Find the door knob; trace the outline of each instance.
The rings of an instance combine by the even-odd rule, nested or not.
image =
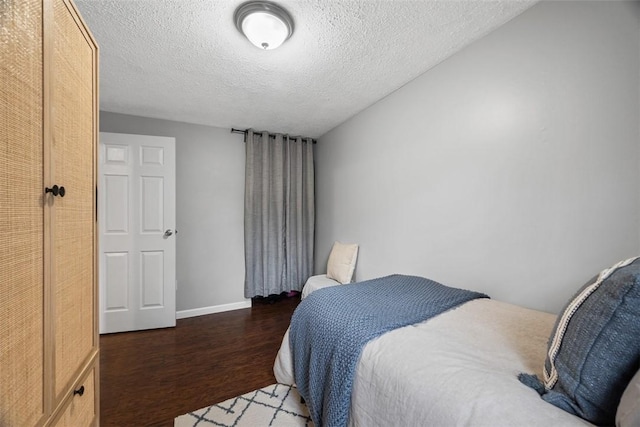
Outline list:
[[[84,385],[83,385],[78,389],[73,391],[73,395],[76,395],[83,396],[85,389]]]
[[[164,233],[164,237],[171,237],[169,236],[173,235],[173,231],[171,229],[167,229]]]
[[[47,187],[45,189],[45,194],[47,193],[51,193],[54,195],[52,196],[57,196],[64,197],[65,193],[65,189],[63,186],[53,185],[51,188]]]

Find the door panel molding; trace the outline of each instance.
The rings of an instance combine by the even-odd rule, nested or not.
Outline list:
[[[99,201],[100,259],[102,264],[100,270],[100,333],[108,333],[175,326],[176,234],[166,235],[164,231],[176,228],[175,200],[175,138],[111,133],[100,133],[100,182]]]

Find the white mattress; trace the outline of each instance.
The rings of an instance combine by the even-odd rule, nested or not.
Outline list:
[[[301,299],[305,298],[311,293],[316,290],[327,287],[333,286],[340,285],[340,283],[334,280],[327,277],[325,273],[321,275],[311,276],[305,283],[301,295]]]
[[[363,350],[356,372],[351,403],[350,425],[367,427],[399,425],[406,426],[454,426],[461,425],[484,426],[590,426],[588,422],[565,412],[542,400],[537,393],[519,382],[516,376],[521,372],[541,374],[547,341],[556,316],[488,299],[478,299],[470,302],[427,321],[390,332],[368,343]],[[278,383],[294,384],[287,331],[274,365],[274,372]]]

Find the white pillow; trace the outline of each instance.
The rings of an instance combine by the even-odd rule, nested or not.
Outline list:
[[[621,398],[620,403],[617,409],[616,418],[616,427],[635,427],[640,426],[640,371],[638,371],[627,386]]]
[[[358,253],[358,244],[344,244],[337,241],[334,244],[329,257],[327,267],[327,277],[343,284],[350,283],[354,272]]]

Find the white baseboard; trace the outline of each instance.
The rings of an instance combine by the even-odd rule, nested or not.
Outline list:
[[[251,299],[248,299],[242,302],[241,302],[212,306],[186,310],[178,311],[176,313],[176,319],[180,319],[193,317],[229,311],[246,308],[250,308],[252,306]]]

